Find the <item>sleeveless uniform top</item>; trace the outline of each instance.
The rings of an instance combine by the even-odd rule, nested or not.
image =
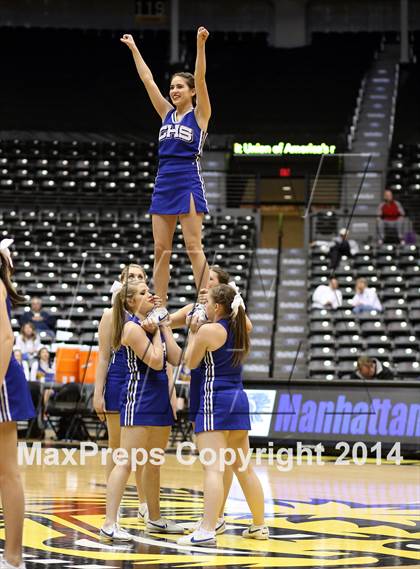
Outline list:
[[[242,384],[242,365],[234,365],[232,360],[234,355],[234,335],[230,328],[230,322],[226,319],[217,321],[227,332],[226,342],[218,349],[212,352],[207,351],[200,367],[202,378],[200,389],[200,399],[198,411],[195,418],[195,432],[227,430],[250,430],[249,402]]]
[[[109,412],[120,412],[121,404],[121,395],[127,379],[127,375],[128,371],[125,358],[125,347],[120,347],[118,351],[113,351],[111,357],[105,382],[104,391],[105,409]]]
[[[188,170],[199,165],[204,143],[208,134],[201,130],[197,122],[193,108],[182,117],[180,121],[176,121],[176,110],[174,109],[169,111],[164,119],[159,132],[159,173]]]
[[[124,353],[128,370],[127,381],[123,391],[120,417],[122,426],[133,426],[137,425],[152,426],[165,426],[172,425],[174,421],[169,396],[168,378],[166,370],[166,351],[165,344],[162,338],[163,348],[163,370],[154,370],[145,364],[130,347],[125,346]],[[137,316],[131,316],[127,321],[140,325],[140,321]],[[152,342],[153,336],[146,332],[148,339]]]
[[[120,378],[121,377],[125,378],[127,372],[127,368],[125,356],[125,351],[124,347],[120,347],[117,351],[112,351],[111,359],[109,364],[107,378],[108,379]]]
[[[207,352],[200,366],[201,371],[205,378],[215,384],[221,383],[237,383],[242,381],[242,365],[233,365],[234,347],[234,335],[230,328],[230,322],[226,319],[222,319],[217,322],[227,331],[227,339],[224,345],[212,352]]]
[[[12,352],[9,363],[2,386],[0,390],[0,422],[27,420],[35,416],[35,412],[28,384],[23,369]],[[11,320],[11,303],[8,295],[6,299],[6,304],[9,320]]]

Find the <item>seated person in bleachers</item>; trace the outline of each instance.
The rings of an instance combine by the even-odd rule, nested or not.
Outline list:
[[[44,384],[43,406],[44,410],[44,420],[46,419],[45,410],[47,409],[48,401],[53,391],[53,385],[55,381],[55,364],[51,365],[51,360],[49,350],[45,347],[41,347],[37,358],[32,365],[31,370],[31,381],[35,382],[39,382]]]
[[[359,356],[357,363],[357,367],[353,375],[352,374],[352,379],[366,379],[391,380],[395,378],[392,372],[389,368],[384,366],[378,359],[367,356]]]
[[[15,348],[21,351],[23,359],[28,362],[30,367],[32,363],[37,356],[39,351],[41,347],[41,342],[39,336],[33,323],[31,322],[27,322],[22,325],[21,330],[15,341]]]
[[[312,298],[312,308],[325,309],[332,309],[334,310],[342,306],[342,294],[339,288],[339,284],[337,279],[333,277],[329,279],[329,284],[327,285],[322,284],[317,287],[314,292]]]
[[[51,364],[51,360],[49,350],[45,347],[41,347],[39,351],[36,359],[33,363],[31,367],[31,381],[38,381],[42,383],[54,383],[55,379],[55,366]]]
[[[55,318],[47,311],[42,308],[42,300],[38,297],[32,297],[31,300],[31,310],[25,313],[21,316],[20,321],[21,325],[27,322],[33,323],[38,333],[45,332],[49,336],[53,338],[55,334]]]
[[[342,257],[345,256],[349,257],[357,254],[359,250],[359,246],[356,241],[349,239],[349,231],[345,228],[341,228],[337,236],[331,241],[317,240],[311,243],[311,246],[317,246],[324,250],[327,252],[330,260],[330,269],[336,270],[339,267]]]
[[[403,207],[399,201],[394,200],[392,190],[385,190],[384,195],[384,200],[378,207],[377,214],[378,244],[383,244],[385,236],[385,229],[388,227],[395,227],[400,243],[404,245],[404,222],[405,212]]]
[[[353,313],[358,313],[374,311],[382,311],[383,309],[378,297],[375,289],[367,287],[367,280],[362,277],[356,280],[355,291],[355,296],[349,301],[353,308]]]
[[[349,240],[349,231],[346,230],[346,228],[342,228],[339,232],[339,236],[335,237],[333,241],[329,251],[330,265],[330,269],[334,270],[338,268],[340,264],[342,256],[346,256],[349,257],[355,255],[359,251],[359,247],[357,243],[353,240]]]
[[[26,380],[29,381],[30,379],[30,371],[28,363],[23,357],[22,351],[19,349],[15,348],[14,347],[13,352],[17,361],[22,368],[24,372]]]

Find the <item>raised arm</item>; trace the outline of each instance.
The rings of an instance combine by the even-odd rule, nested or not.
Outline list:
[[[176,342],[171,329],[171,325],[162,325],[161,330],[165,340],[166,347],[167,361],[174,366],[180,365],[181,361],[182,350]]]
[[[129,321],[125,326],[122,341],[123,345],[129,346],[144,363],[151,368],[158,371],[163,370],[163,346],[161,341],[160,332],[157,326],[151,343],[144,330],[139,326]]]
[[[226,342],[227,334],[225,329],[220,325],[216,323],[209,323],[201,326],[197,332],[190,332],[188,339],[188,345],[185,354],[184,360],[186,365],[191,369],[197,368],[204,357],[207,351],[213,351],[221,347]]]
[[[188,314],[194,306],[194,304],[190,303],[170,315],[170,325],[172,329],[183,328],[186,324],[186,319]]]
[[[163,120],[167,114],[173,107],[163,96],[155,82],[150,68],[148,67],[138,49],[132,36],[126,33],[121,39],[121,42],[128,46],[131,52],[139,75],[145,87],[151,101],[156,111]]]
[[[0,390],[3,384],[7,370],[9,365],[13,347],[14,337],[7,311],[6,302],[6,290],[4,284],[0,281]]]
[[[206,65],[205,44],[209,34],[206,28],[200,27],[197,33],[197,51],[194,78],[195,82],[196,98],[195,117],[202,131],[206,131],[211,114],[211,108],[207,86],[205,77],[206,71]]]

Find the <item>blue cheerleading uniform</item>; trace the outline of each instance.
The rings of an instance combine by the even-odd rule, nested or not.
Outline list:
[[[227,336],[225,344],[213,352],[208,351],[203,359],[199,368],[203,377],[200,388],[200,396],[199,407],[195,421],[195,432],[223,430],[251,430],[248,398],[243,388],[242,377],[242,366],[233,365],[234,336],[227,319],[221,319],[217,323],[225,328]]]
[[[105,408],[107,412],[120,412],[121,404],[121,396],[126,382],[128,371],[125,355],[125,348],[121,347],[118,351],[113,351],[107,374],[104,391]]]
[[[197,413],[199,409],[200,399],[200,394],[201,386],[203,382],[203,376],[202,372],[201,367],[191,370],[191,375],[189,393],[189,419],[191,422],[195,422]]]
[[[171,426],[174,422],[173,414],[169,396],[168,376],[166,370],[165,343],[164,346],[164,362],[163,369],[158,371],[147,366],[135,353],[131,348],[125,346],[124,351],[128,373],[126,382],[121,397],[120,420],[121,426]],[[140,320],[136,316],[132,316],[127,320],[140,325]],[[152,341],[153,336],[146,332],[148,339]]]
[[[198,125],[193,109],[185,114],[180,121],[175,121],[176,109],[171,109],[164,119],[159,134],[159,163],[151,205],[148,213],[157,214],[168,214],[176,215],[190,213],[190,196],[193,196],[195,207],[197,213],[208,213],[208,207],[205,192],[205,186],[201,171],[201,158],[203,146],[207,135]]]
[[[33,418],[36,414],[27,382],[23,369],[12,353],[6,374],[0,392],[0,423],[5,422],[25,420]],[[9,319],[11,319],[11,305],[10,300],[7,296],[6,302]]]

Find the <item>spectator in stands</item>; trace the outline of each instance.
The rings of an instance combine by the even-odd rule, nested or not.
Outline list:
[[[39,381],[42,383],[54,383],[55,377],[55,370],[53,365],[51,365],[51,359],[49,351],[47,347],[41,347],[38,352],[37,357],[33,363],[31,367],[31,381]]]
[[[392,372],[389,368],[384,366],[378,359],[363,355],[358,358],[357,363],[357,367],[351,379],[366,379],[391,380],[395,378]]]
[[[380,302],[375,289],[367,287],[367,279],[361,277],[356,280],[355,290],[356,294],[350,301],[350,303],[353,307],[353,312],[357,314],[358,313],[374,311],[382,311],[382,306]]]
[[[387,189],[384,193],[384,201],[378,206],[377,215],[377,224],[379,240],[378,241],[380,245],[383,244],[385,236],[385,229],[391,227],[396,229],[400,243],[404,245],[404,220],[405,212],[400,202],[395,200],[394,200],[392,191]]]
[[[349,232],[346,228],[342,228],[337,236],[331,241],[317,240],[311,243],[311,246],[317,246],[326,251],[330,259],[330,269],[335,270],[339,267],[342,257],[345,256],[350,257],[358,253],[359,249],[358,243],[356,241],[349,239]]]
[[[43,417],[44,421],[47,420],[47,416],[46,411],[49,399],[53,392],[53,387],[55,379],[55,366],[51,364],[51,359],[49,351],[45,346],[40,348],[37,359],[34,362],[31,368],[31,381],[36,382],[44,383],[43,396],[43,410],[44,408]]]
[[[55,318],[47,311],[42,309],[42,300],[38,297],[32,297],[31,300],[31,310],[25,313],[21,316],[20,323],[23,324],[27,322],[32,322],[36,328],[38,333],[42,332],[46,332],[47,335],[53,338],[55,334]]]
[[[329,285],[320,284],[315,290],[313,294],[312,301],[312,307],[319,309],[336,309],[342,306],[342,294],[339,289],[339,285],[338,281],[335,277],[329,279]]]
[[[349,240],[349,232],[346,228],[342,228],[339,232],[338,236],[334,238],[329,251],[330,263],[330,269],[335,270],[339,267],[341,260],[342,256],[346,256],[349,257],[355,255],[359,251],[359,247],[357,243],[353,240]]]
[[[13,352],[17,362],[22,368],[24,372],[26,380],[29,381],[30,379],[30,371],[29,366],[27,361],[23,359],[23,357],[22,350],[15,348],[14,347]]]
[[[35,325],[31,322],[26,322],[21,326],[21,330],[15,341],[15,348],[21,351],[23,359],[27,361],[30,367],[38,353],[41,346],[41,342],[37,333]]]

